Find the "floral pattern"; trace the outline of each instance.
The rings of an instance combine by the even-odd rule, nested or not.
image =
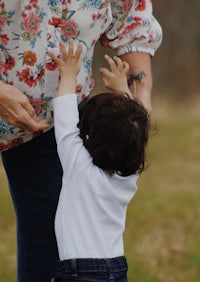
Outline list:
[[[95,44],[99,38],[103,46],[116,49],[119,55],[128,52],[134,52],[138,51],[147,52],[153,55],[161,41],[161,29],[158,23],[152,15],[152,7],[151,0],[37,0],[0,0],[0,80],[13,85],[22,91],[29,99],[34,108],[36,113],[39,118],[46,118],[53,127],[53,120],[52,99],[55,97],[59,79],[58,71],[56,65],[49,56],[49,52],[53,51],[59,54],[59,43],[62,39],[67,45],[69,39],[73,37],[75,44],[80,41],[83,45],[81,70],[77,78],[77,84],[76,89],[79,103],[87,97],[94,86],[92,74],[92,61],[94,48]],[[27,131],[23,131],[7,124],[0,118],[0,150],[5,150],[23,143],[36,137],[36,134]]]

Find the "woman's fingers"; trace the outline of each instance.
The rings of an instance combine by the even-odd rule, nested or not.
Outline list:
[[[6,122],[11,125],[32,131],[40,131],[45,129],[49,126],[46,121],[42,121],[38,119],[36,121],[35,115],[35,111],[30,102],[28,98],[21,92],[16,88],[8,84],[5,84],[1,86],[0,92],[0,96],[2,97],[0,105],[0,115],[4,120]]]

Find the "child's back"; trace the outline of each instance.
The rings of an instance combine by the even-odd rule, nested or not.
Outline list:
[[[60,264],[55,281],[61,282],[68,281],[78,281],[103,282],[113,278],[119,282],[127,282],[127,263],[124,255],[123,234],[125,227],[127,205],[135,194],[137,187],[136,183],[138,175],[143,171],[145,162],[145,149],[148,137],[149,121],[145,110],[127,94],[105,93],[96,96],[90,99],[81,110],[79,115],[75,90],[75,79],[78,68],[77,59],[80,55],[80,49],[73,55],[73,49],[71,44],[70,49],[69,62],[64,50],[65,60],[56,59],[62,69],[61,85],[58,91],[61,97],[54,99],[55,131],[58,151],[63,169],[63,182],[55,220],[55,228],[60,259]],[[64,80],[65,75],[69,76],[69,70],[73,71],[70,75],[71,80]],[[125,72],[122,77],[122,81],[127,85]],[[119,68],[124,69],[123,63]]]
[[[61,155],[61,163],[63,163],[63,158],[68,160],[65,164],[65,170],[63,178],[63,185],[56,216],[56,233],[60,257],[61,259],[82,258],[107,258],[121,256],[124,254],[123,243],[123,235],[125,224],[126,207],[136,191],[136,184],[137,176],[136,174],[125,177],[121,176],[115,172],[111,175],[107,172],[94,165],[93,160],[89,153],[85,148],[82,140],[79,136],[79,131],[76,125],[78,120],[74,122],[74,128],[72,125],[72,121],[68,119],[68,115],[73,116],[73,112],[76,105],[76,97],[67,96],[64,104],[62,100],[59,109],[59,116],[62,111],[62,118],[65,122],[63,129],[67,127],[67,123],[70,123],[70,130],[67,135],[63,133],[62,138],[58,144]],[[55,116],[57,123],[59,119]]]

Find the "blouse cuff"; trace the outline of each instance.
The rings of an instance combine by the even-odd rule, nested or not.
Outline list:
[[[121,47],[117,49],[117,55],[120,56],[127,53],[136,52],[141,52],[151,54],[149,55],[154,56],[156,50],[153,49],[148,47],[139,47],[138,45],[138,47],[133,44],[129,44],[131,45],[128,45]]]

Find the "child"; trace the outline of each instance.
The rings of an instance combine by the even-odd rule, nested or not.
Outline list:
[[[105,56],[111,70],[104,68],[100,69],[104,85],[115,92],[111,93],[102,93],[91,98],[80,110],[80,118],[77,104],[76,87],[76,80],[80,67],[81,47],[79,43],[75,51],[73,40],[69,40],[68,52],[61,43],[61,58],[51,55],[57,64],[60,72],[60,83],[58,91],[58,97],[53,100],[55,116],[55,129],[58,151],[64,173],[61,192],[55,220],[55,228],[60,259],[58,270],[52,281],[61,282],[76,281],[104,282],[108,281],[127,282],[127,263],[124,255],[123,236],[127,206],[137,190],[136,182],[138,175],[143,171],[145,162],[145,149],[148,138],[149,120],[144,108],[133,99],[127,84],[128,64],[115,57],[113,61],[109,56]]]

